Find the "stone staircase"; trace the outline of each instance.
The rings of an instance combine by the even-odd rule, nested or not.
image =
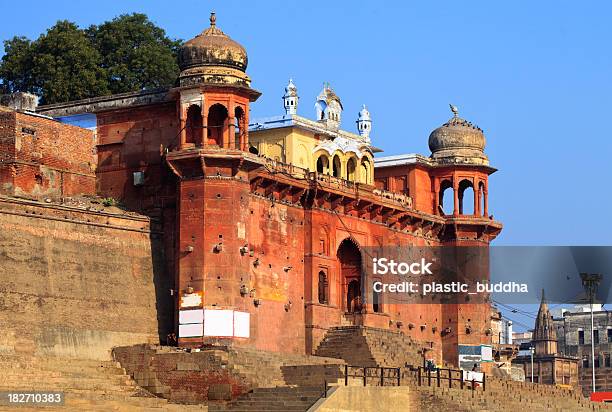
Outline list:
[[[229,368],[247,379],[253,387],[266,388],[287,385],[297,385],[300,378],[307,376],[306,371],[311,371],[311,375],[324,373],[326,365],[335,370],[340,370],[340,365],[344,365],[344,361],[334,358],[315,356],[260,351],[242,348],[233,348],[228,350],[226,359]]]
[[[60,391],[65,393],[65,405],[56,409],[87,411],[150,411],[207,410],[207,407],[202,405],[185,407],[170,403],[166,400],[155,397],[138,386],[117,362],[49,357],[42,358],[11,355],[0,355],[0,391]],[[14,407],[0,407],[0,411],[14,411]],[[19,407],[19,410],[40,410],[40,408]]]
[[[342,326],[330,328],[314,353],[319,356],[344,359],[349,365],[362,366],[373,366],[400,367],[406,365],[421,365],[423,346],[402,334],[383,329],[359,326]]]
[[[270,352],[238,347],[217,347],[188,352],[177,348],[152,345],[137,345],[129,347],[114,348],[113,355],[135,380],[138,384],[155,395],[180,403],[200,403],[210,401],[225,401],[256,389],[295,386],[315,386],[319,381],[322,388],[328,374],[337,380],[345,362],[335,358],[328,358],[306,355]]]
[[[612,410],[612,405],[592,402],[588,399],[583,397],[580,390],[570,390],[550,385],[543,385],[505,380],[488,376],[485,391],[478,388],[474,392],[468,387],[460,390],[456,381],[453,388],[448,388],[443,380],[440,386],[418,386],[415,379],[408,378],[404,383],[418,391],[421,405],[421,410],[429,412],[440,411],[456,412],[471,411],[486,411],[515,412],[519,410],[526,410],[538,412],[559,412],[572,411],[579,412]]]
[[[307,411],[323,394],[323,387],[278,387],[276,388],[257,388],[250,392],[241,396],[236,400],[230,403],[224,405],[218,404],[209,406],[209,411],[220,412],[248,412],[281,411]]]

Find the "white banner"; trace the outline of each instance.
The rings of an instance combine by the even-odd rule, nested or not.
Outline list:
[[[193,310],[179,310],[179,324],[186,324],[203,323],[203,317],[204,313],[202,309],[197,309]]]
[[[200,324],[191,324],[179,325],[179,337],[181,338],[192,337],[199,337],[203,336],[203,324],[199,323]]]

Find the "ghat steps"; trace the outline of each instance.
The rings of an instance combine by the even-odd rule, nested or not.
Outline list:
[[[422,356],[423,346],[402,334],[383,329],[359,326],[340,326],[329,329],[324,338],[320,343],[315,352],[317,356],[344,359],[349,365],[362,366],[401,367],[405,365],[422,365]]]
[[[506,381],[495,378],[488,378],[486,391],[453,388],[443,387],[413,386],[418,392],[421,406],[421,410],[429,412],[439,411],[450,412],[475,411],[488,411],[515,412],[521,410],[527,410],[537,412],[563,412],[570,411],[574,412],[601,411],[612,410],[612,406],[602,403],[595,403],[581,396],[580,391],[573,391],[556,387],[551,385],[543,385],[511,381]]]
[[[0,380],[0,390],[21,391],[61,391],[65,393],[65,406],[56,409],[80,411],[170,411],[207,410],[207,406],[201,405],[184,406],[169,403],[166,399],[157,398],[137,386],[133,380],[117,362],[51,357],[42,357],[11,355],[0,355],[0,369],[2,373]],[[19,411],[32,410],[40,410],[40,408],[19,407]],[[14,407],[0,407],[0,411],[15,411]]]
[[[209,411],[220,412],[247,412],[280,411],[306,411],[323,395],[323,387],[277,387],[275,388],[257,388],[250,392],[241,396],[236,400],[227,405],[209,405]]]
[[[389,331],[378,329],[351,326],[330,329],[317,349],[317,354],[325,354],[324,358],[302,355],[296,355],[266,352],[242,348],[211,348],[198,353],[187,353],[180,351],[181,362],[195,362],[195,358],[206,356],[210,363],[200,362],[200,373],[211,373],[206,367],[221,366],[248,384],[244,386],[245,393],[230,401],[209,402],[210,411],[224,412],[285,411],[307,411],[323,394],[323,382],[333,385],[344,385],[344,365],[401,367],[406,364],[420,364],[422,346],[402,335]],[[520,409],[539,412],[572,411],[582,412],[610,410],[609,405],[591,402],[582,396],[579,390],[568,390],[553,386],[503,380],[495,377],[487,376],[486,390],[459,389],[457,381],[451,389],[442,380],[441,387],[418,386],[415,373],[403,367],[402,387],[416,396],[412,410],[457,412],[466,411],[488,411],[515,412]],[[175,348],[167,348],[142,345],[146,352],[143,356],[134,355],[130,358],[133,362],[127,369],[147,366],[152,356],[180,352]],[[360,383],[349,379],[349,384],[355,385]],[[137,359],[150,359],[144,363]],[[136,372],[147,373],[143,368]]]

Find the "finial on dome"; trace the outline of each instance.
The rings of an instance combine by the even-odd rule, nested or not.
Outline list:
[[[210,25],[211,27],[215,27],[216,25],[216,14],[213,10],[210,15]]]
[[[449,104],[451,110],[454,116],[454,117],[458,117],[458,110],[457,106],[453,105],[454,104]]]

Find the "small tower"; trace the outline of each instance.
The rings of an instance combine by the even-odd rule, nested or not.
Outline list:
[[[367,109],[365,103],[359,113],[357,123],[358,132],[360,136],[362,136],[365,141],[368,142],[370,141],[370,137],[369,137],[371,129],[371,119],[369,111]]]
[[[535,327],[533,336],[533,340],[535,348],[535,354],[539,356],[554,355],[558,354],[558,347],[556,330],[545,299],[544,290],[542,290],[542,297],[535,324]]]
[[[285,111],[287,115],[293,115],[297,114],[297,110],[298,102],[299,98],[297,94],[297,89],[291,78],[289,82],[285,88],[285,93],[283,96],[284,105]]]
[[[343,108],[339,98],[331,88],[328,83],[325,83],[323,88],[317,98],[315,105],[317,121],[324,123],[329,127],[333,129],[338,129],[341,121],[341,115]]]

